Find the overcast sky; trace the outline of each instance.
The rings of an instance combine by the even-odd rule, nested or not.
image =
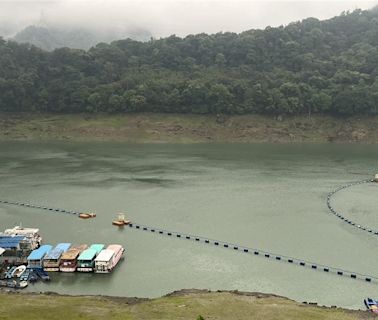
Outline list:
[[[9,34],[21,29],[27,25],[43,23],[71,28],[79,26],[102,29],[124,29],[131,26],[148,29],[155,37],[166,36],[172,34],[183,36],[191,33],[229,31],[238,32],[254,28],[264,28],[269,25],[274,26],[285,24],[312,16],[320,19],[324,19],[339,15],[342,11],[353,10],[357,8],[368,9],[375,5],[378,1],[312,1],[308,0],[288,1],[284,0],[272,1],[222,0],[85,0],[0,0],[0,30]]]

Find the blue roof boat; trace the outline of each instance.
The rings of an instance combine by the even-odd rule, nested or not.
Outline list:
[[[50,251],[44,256],[44,260],[47,259],[59,259],[63,252],[65,252],[70,248],[71,244],[72,243],[59,243],[57,246]]]
[[[43,259],[43,263],[42,264],[45,271],[59,271],[61,257],[63,253],[67,251],[71,246],[71,244],[69,243],[60,243],[53,249],[46,254]]]
[[[28,268],[42,268],[42,261],[44,257],[48,252],[52,250],[52,246],[50,245],[43,245],[37,249],[33,250],[27,258],[28,264]]]

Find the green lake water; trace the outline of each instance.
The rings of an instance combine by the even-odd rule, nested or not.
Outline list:
[[[378,147],[370,145],[311,145],[299,144],[289,145],[255,144],[136,145],[117,143],[55,143],[1,142],[0,147],[0,198],[80,211],[96,211],[97,219],[81,220],[74,216],[0,204],[0,228],[5,229],[21,222],[26,227],[39,227],[45,242],[53,245],[59,242],[121,244],[126,248],[126,257],[112,274],[53,274],[51,282],[31,285],[25,290],[34,291],[52,291],[68,294],[93,294],[146,297],[156,297],[184,288],[254,291],[282,295],[298,301],[313,301],[326,305],[334,305],[352,308],[363,308],[362,300],[367,296],[378,297],[378,284],[368,283],[304,268],[211,246],[126,228],[122,230],[110,225],[118,211],[126,212],[131,220],[142,224],[204,236],[371,275],[378,276],[377,238],[347,225],[329,213],[325,203],[327,193],[342,184],[371,177],[378,171]],[[357,186],[340,192],[334,198],[334,207],[356,222],[378,229],[377,201],[378,185],[369,184]]]

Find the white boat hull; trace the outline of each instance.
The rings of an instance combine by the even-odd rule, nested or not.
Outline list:
[[[60,271],[59,267],[47,267],[42,269],[45,271],[48,272],[58,272]]]
[[[85,267],[78,267],[76,271],[81,272],[93,272],[94,270],[93,268]]]
[[[61,267],[60,270],[62,272],[75,272],[76,270],[76,268],[72,267]]]

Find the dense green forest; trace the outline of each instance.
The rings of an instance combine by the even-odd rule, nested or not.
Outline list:
[[[323,113],[346,115],[378,113],[378,8],[367,11],[356,10],[325,21],[310,18],[281,27],[247,31],[239,34],[234,33],[200,34],[180,38],[175,36],[146,42],[139,42],[128,39],[113,42],[109,44],[100,43],[87,51],[63,48],[48,52],[33,46],[0,39],[0,111],[75,112],[152,112],[244,114],[248,113],[271,114],[300,114]]]

